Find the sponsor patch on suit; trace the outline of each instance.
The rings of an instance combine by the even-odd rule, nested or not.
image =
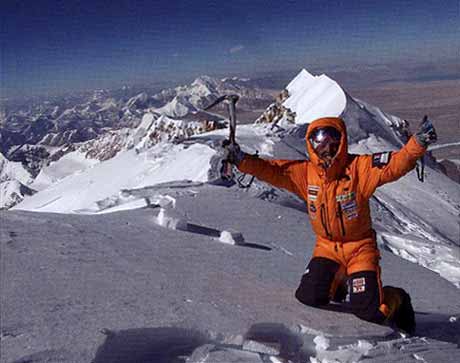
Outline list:
[[[336,200],[339,202],[343,213],[347,219],[347,220],[351,220],[357,218],[358,216],[358,206],[356,200],[356,195],[353,191],[349,193],[336,196]]]
[[[347,211],[345,210],[355,209],[357,208],[357,204],[355,200],[352,200],[347,202],[341,203],[342,210]]]
[[[384,152],[380,153],[376,153],[372,155],[372,167],[376,167],[381,168],[389,163],[389,162],[391,158],[391,152]]]
[[[340,202],[344,202],[352,200],[354,200],[356,195],[355,192],[349,192],[349,193],[337,195],[336,198],[337,201]]]
[[[357,218],[358,216],[358,214],[355,210],[355,212],[347,214],[346,215],[347,220],[351,220]]]
[[[359,278],[357,278],[353,279],[352,284],[352,289],[353,293],[360,293],[365,292],[366,286],[365,278],[363,277]]]
[[[316,201],[320,188],[319,186],[309,185],[307,191],[308,189],[308,199],[312,201]]]

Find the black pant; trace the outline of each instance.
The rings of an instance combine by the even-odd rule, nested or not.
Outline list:
[[[360,271],[352,274],[348,276],[350,300],[344,304],[344,310],[351,312],[361,319],[380,324],[383,323],[386,317],[379,309],[380,303],[379,277],[375,271]],[[331,288],[333,282],[340,265],[334,261],[321,257],[315,257],[310,262],[301,280],[301,282],[295,294],[296,298],[302,303],[310,306],[317,307],[323,306],[329,304]]]

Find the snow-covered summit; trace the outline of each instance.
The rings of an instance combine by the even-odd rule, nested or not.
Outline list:
[[[244,83],[251,81],[251,79],[249,78],[242,78],[235,76],[233,77],[226,77],[221,79],[222,82],[232,81],[237,82],[246,82]]]
[[[313,75],[303,68],[286,87],[289,96],[282,102],[282,106],[294,113],[296,125],[304,125],[322,117],[342,117],[347,125],[347,131],[350,143],[355,143],[374,135],[386,141],[396,147],[400,147],[404,141],[403,136],[407,131],[408,123],[395,116],[387,114],[376,107],[354,98],[349,94],[335,81],[324,74],[317,76]]]
[[[282,104],[296,113],[295,124],[302,124],[309,123],[318,118],[327,116],[338,117],[344,110],[346,106],[346,97],[345,93],[339,85],[333,80],[325,75],[315,76],[303,69],[286,87],[290,95]]]
[[[211,77],[205,76],[201,76],[193,81],[190,85],[177,87],[171,90],[165,90],[153,97],[163,104],[162,106],[154,109],[155,112],[171,117],[183,117],[188,114],[203,108],[219,95],[219,92],[217,88],[217,81]]]
[[[127,109],[138,108],[146,108],[150,106],[149,101],[149,95],[145,92],[143,92],[131,98],[127,101],[126,106]]]
[[[193,105],[192,100],[196,103],[196,99],[200,96],[195,95],[188,97],[183,95],[179,96],[180,95],[176,96],[169,102],[165,105],[159,108],[156,108],[154,111],[160,114],[169,116],[170,117],[184,117],[188,114],[197,110],[197,107]]]
[[[243,80],[235,77],[233,78],[216,79],[208,76],[200,76],[194,80],[191,84],[177,87],[173,89],[165,90],[152,97],[162,105],[153,109],[154,111],[170,117],[184,117],[191,113],[204,108],[221,95],[231,93],[238,94],[241,98],[240,107],[250,108],[250,103],[259,103],[254,100],[263,101],[267,106],[272,100],[272,96],[252,85],[248,84],[249,80]],[[251,100],[248,105],[245,99]]]
[[[195,79],[191,84],[191,89],[195,88],[194,93],[201,90],[204,91],[204,94],[207,95],[211,94],[214,91],[216,91],[218,84],[218,80],[215,79],[209,76],[204,75]]]

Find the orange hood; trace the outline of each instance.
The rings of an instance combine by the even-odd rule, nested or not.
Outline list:
[[[348,149],[346,127],[344,122],[341,118],[335,117],[325,117],[313,121],[309,126],[306,133],[306,141],[308,153],[310,157],[310,160],[321,176],[326,176],[326,178],[330,180],[337,179],[342,173],[346,165],[348,157]],[[337,154],[333,159],[330,167],[326,169],[322,166],[322,162],[321,160],[313,149],[309,140],[310,135],[314,129],[319,127],[333,127],[341,133],[341,138],[339,148]]]

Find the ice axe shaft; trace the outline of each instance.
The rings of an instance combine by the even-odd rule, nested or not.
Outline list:
[[[424,182],[425,176],[425,158],[423,155],[420,160],[416,162],[416,167],[417,177],[420,182]],[[426,122],[426,126],[430,126],[433,127],[432,121],[429,119],[427,115],[425,115],[421,123],[421,125],[425,124]]]
[[[203,110],[206,111],[212,108],[218,104],[222,102],[226,102],[229,115],[229,125],[230,131],[229,140],[231,144],[235,144],[236,121],[236,104],[239,100],[239,96],[234,94],[229,95],[224,95],[218,98],[212,103]]]
[[[229,115],[229,141],[230,145],[234,145],[236,143],[235,139],[236,135],[236,104],[239,100],[239,96],[234,94],[225,95],[218,98],[212,103],[203,110],[207,111],[218,104],[222,102],[226,102]],[[227,161],[228,160],[223,160],[222,163],[221,175],[223,179],[228,180],[233,180],[233,169],[232,164]]]

